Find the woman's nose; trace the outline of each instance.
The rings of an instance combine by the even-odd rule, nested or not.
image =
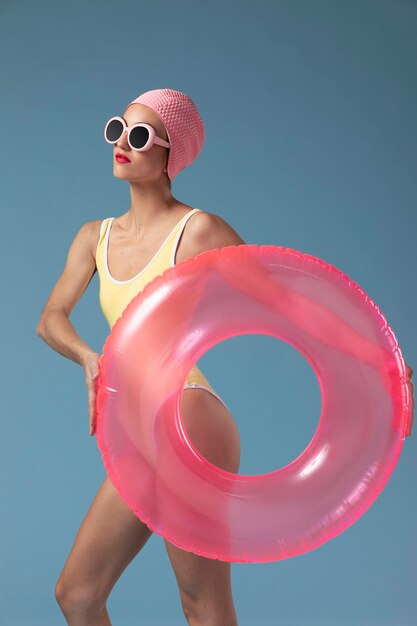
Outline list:
[[[126,131],[124,131],[122,135],[116,143],[116,146],[121,148],[125,150],[130,150],[130,147],[128,141],[128,135]]]

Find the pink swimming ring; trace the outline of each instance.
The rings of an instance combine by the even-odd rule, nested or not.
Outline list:
[[[361,288],[338,269],[311,255],[272,245],[239,245],[205,251],[176,265],[155,278],[127,306],[104,344],[97,386],[97,440],[108,475],[125,503],[150,529],[181,548],[206,557],[235,562],[269,562],[296,556],[316,548],[345,530],[368,509],[385,486],[399,458],[406,433],[412,429],[411,389],[399,345],[383,314]],[[258,475],[232,474],[212,464],[193,446],[184,429],[180,411],[182,390],[189,370],[208,349],[227,338],[250,333],[269,335],[290,343],[304,355],[318,376],[322,395],[322,409],[318,428],[306,449],[289,464],[270,473]]]

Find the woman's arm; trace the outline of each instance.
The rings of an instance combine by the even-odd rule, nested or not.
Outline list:
[[[70,313],[84,292],[96,270],[95,259],[93,253],[93,246],[98,237],[98,232],[100,221],[88,222],[81,227],[70,246],[65,267],[54,287],[43,309],[37,328],[37,334],[51,347],[64,356],[84,366],[85,361],[94,351],[79,337],[69,319]]]
[[[87,386],[90,430],[89,435],[95,434],[95,414],[96,384],[99,374],[99,367],[100,355],[93,350],[79,337],[69,319],[70,313],[84,292],[96,270],[96,265],[93,251],[98,239],[100,221],[86,223],[81,227],[70,246],[65,267],[63,272],[56,283],[46,303],[37,326],[37,334],[57,352],[83,366]]]
[[[241,267],[229,263],[219,264],[217,269],[225,281],[252,299],[256,299],[282,314],[312,337],[335,349],[358,358],[379,371],[389,393],[391,382],[384,366],[384,357],[389,356],[380,346],[357,331],[349,323],[316,302],[307,297],[290,290],[256,258],[248,251],[245,264]],[[203,213],[199,219],[191,220],[188,239],[184,242],[180,260],[196,255],[206,250],[231,246],[238,246],[246,244],[224,219],[214,214]],[[411,378],[413,371],[405,362],[406,380],[409,393],[409,417],[406,437],[411,434],[414,410],[414,390]]]
[[[382,352],[379,346],[365,337],[337,315],[305,296],[293,292],[270,271],[248,249],[243,266],[227,263],[219,264],[217,269],[225,281],[251,299],[255,299],[282,314],[310,335],[335,349],[361,358],[370,365],[377,367],[381,366]],[[178,261],[210,249],[244,245],[244,241],[224,219],[215,214],[203,213],[191,221],[187,239],[177,257]]]
[[[311,336],[336,349],[354,356],[360,354],[362,359],[373,366],[379,366],[381,361],[381,351],[379,347],[356,331],[345,321],[322,306],[303,295],[293,292],[258,260],[249,250],[245,251],[245,261],[241,266],[227,263],[219,264],[217,268],[225,281],[251,299],[255,299],[284,315]],[[203,213],[191,221],[188,236],[177,256],[178,261],[210,249],[244,245],[244,241],[224,219],[215,214]]]

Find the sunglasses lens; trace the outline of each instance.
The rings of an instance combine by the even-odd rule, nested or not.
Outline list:
[[[148,129],[142,126],[137,126],[131,130],[129,138],[130,138],[130,142],[133,148],[139,149],[144,147],[148,141],[149,137],[149,133]]]
[[[120,137],[123,131],[123,125],[121,121],[114,119],[107,125],[106,132],[106,137],[108,141],[112,142],[116,142]]]

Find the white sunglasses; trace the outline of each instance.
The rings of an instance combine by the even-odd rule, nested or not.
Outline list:
[[[136,151],[145,151],[150,149],[154,143],[165,147],[170,148],[170,143],[157,136],[154,127],[146,123],[138,123],[128,127],[124,119],[119,116],[114,116],[108,120],[105,126],[104,133],[105,140],[110,144],[116,143],[122,136],[124,132],[128,132],[128,143],[131,148]]]

